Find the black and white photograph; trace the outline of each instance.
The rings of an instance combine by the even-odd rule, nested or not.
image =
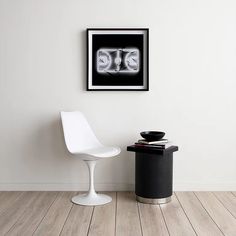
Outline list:
[[[87,29],[87,82],[87,90],[135,90],[148,91],[148,29],[128,29]]]

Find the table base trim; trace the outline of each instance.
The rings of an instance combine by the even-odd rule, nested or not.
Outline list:
[[[149,204],[165,204],[171,201],[171,195],[170,197],[162,198],[147,198],[141,197],[137,195],[136,196],[136,200],[142,203]]]

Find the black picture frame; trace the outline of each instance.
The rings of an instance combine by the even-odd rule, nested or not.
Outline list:
[[[149,28],[87,28],[87,91],[149,91]]]

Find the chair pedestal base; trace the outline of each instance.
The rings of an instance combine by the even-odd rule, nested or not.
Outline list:
[[[112,201],[112,198],[110,196],[102,194],[92,193],[94,194],[81,194],[73,197],[72,200],[73,203],[80,205],[94,206],[107,204],[108,203]]]
[[[96,163],[96,160],[89,160],[91,161],[86,160],[85,163],[87,164],[89,171],[89,191],[85,194],[78,195],[72,198],[72,202],[79,205],[92,206],[103,205],[108,203],[112,201],[112,198],[109,196],[102,194],[97,194],[94,188],[94,171]]]

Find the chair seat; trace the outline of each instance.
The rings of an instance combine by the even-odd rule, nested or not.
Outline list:
[[[104,158],[111,157],[118,155],[120,152],[121,151],[119,147],[114,147],[100,146],[102,147],[91,148],[93,149],[88,149],[81,151],[81,153],[89,155],[100,158]]]

